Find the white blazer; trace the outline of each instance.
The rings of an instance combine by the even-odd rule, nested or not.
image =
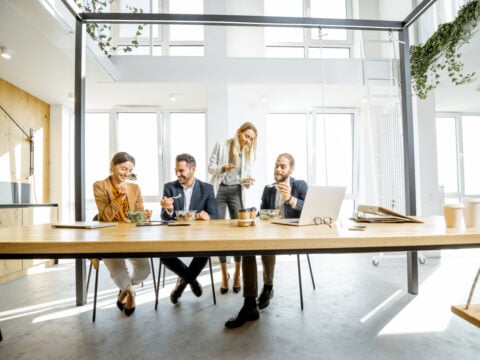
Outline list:
[[[230,140],[227,140],[221,143],[216,143],[211,155],[209,159],[208,172],[211,176],[209,182],[213,185],[215,193],[216,194],[221,183],[225,175],[225,172],[222,173],[222,167],[228,164],[229,162]],[[245,158],[244,150],[242,150],[242,157],[241,172],[243,178],[251,176],[251,173],[253,165],[253,158],[248,161]],[[242,186],[242,197],[245,201],[245,188],[246,187]]]

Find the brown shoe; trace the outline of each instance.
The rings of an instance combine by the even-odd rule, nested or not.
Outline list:
[[[129,290],[126,290],[127,294],[127,295],[125,303],[124,312],[127,316],[130,316],[135,310],[135,292],[133,288],[131,286]]]

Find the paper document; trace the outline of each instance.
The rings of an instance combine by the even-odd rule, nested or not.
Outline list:
[[[380,206],[362,205],[357,205],[357,211],[352,218],[354,220],[358,222],[381,223],[401,223],[405,222],[416,223],[421,223],[423,222],[412,217],[406,216],[389,209]]]

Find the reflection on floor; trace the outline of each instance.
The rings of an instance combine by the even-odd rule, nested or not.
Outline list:
[[[480,263],[478,250],[444,252],[442,258],[427,258],[426,263],[420,266],[420,294],[414,297],[406,292],[406,260],[404,256],[383,257],[378,267],[372,266],[372,254],[338,255],[311,255],[317,288],[313,290],[309,277],[306,259],[302,256],[303,285],[305,309],[301,312],[295,256],[278,256],[275,278],[275,295],[269,307],[262,311],[260,320],[234,330],[225,329],[223,323],[238,311],[243,301],[241,295],[229,291],[225,296],[219,293],[220,274],[218,266],[214,265],[217,296],[217,306],[213,305],[208,269],[204,271],[200,280],[204,287],[204,295],[198,300],[188,289],[176,307],[169,302],[169,295],[176,279],[167,272],[165,288],[161,289],[159,308],[155,312],[153,285],[150,277],[137,292],[137,310],[129,319],[120,313],[115,306],[116,292],[105,268],[101,266],[97,322],[91,323],[91,297],[85,306],[75,307],[74,262],[67,261],[0,286],[0,326],[4,338],[0,345],[0,359],[242,359],[463,359],[478,359],[480,352],[480,330],[450,313],[450,305],[465,303],[474,276]],[[473,301],[480,303],[480,291]]]

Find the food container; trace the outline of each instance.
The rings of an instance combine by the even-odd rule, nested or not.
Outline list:
[[[256,225],[255,221],[257,220],[247,219],[243,220],[241,219],[237,219],[237,225],[241,227],[255,226]]]
[[[248,178],[240,178],[239,181],[241,185],[254,185],[255,181],[255,178],[251,177],[246,177]]]
[[[126,212],[127,218],[130,222],[143,222],[147,221],[147,217],[145,216],[144,211],[128,211]]]
[[[176,218],[179,221],[194,221],[196,218],[196,210],[177,210],[176,212],[175,210]]]
[[[279,210],[277,209],[262,209],[260,210],[259,211],[259,216],[261,220],[270,220],[278,217],[279,215]]]

